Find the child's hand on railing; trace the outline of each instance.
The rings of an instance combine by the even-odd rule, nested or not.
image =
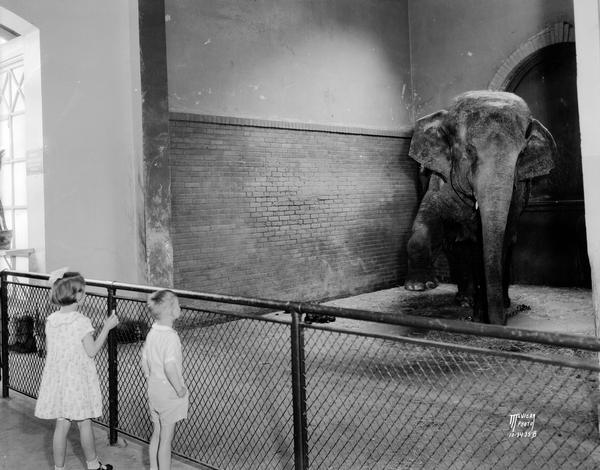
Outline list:
[[[114,310],[113,310],[109,316],[104,320],[104,326],[110,330],[111,329],[115,327],[119,324],[119,319],[116,314]]]

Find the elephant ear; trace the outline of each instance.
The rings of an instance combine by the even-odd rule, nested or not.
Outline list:
[[[441,175],[445,181],[448,181],[451,167],[451,151],[446,130],[443,123],[447,113],[444,109],[435,113],[426,116],[418,120],[415,125],[409,151],[410,156],[424,167]]]
[[[526,134],[527,138],[527,143],[519,158],[518,169],[518,179],[522,181],[549,174],[554,167],[554,162],[557,151],[556,144],[550,132],[538,121],[533,118]]]

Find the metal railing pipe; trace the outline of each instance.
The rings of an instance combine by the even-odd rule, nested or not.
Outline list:
[[[503,339],[554,345],[600,352],[600,338],[589,336],[538,331],[472,322],[415,316],[399,312],[381,312],[366,310],[344,308],[324,305],[311,302],[297,302],[207,293],[200,293],[184,290],[172,289],[180,297],[204,301],[232,304],[276,310],[290,311],[290,308],[299,312],[325,315],[374,322],[455,333],[494,337]],[[150,293],[158,288],[116,282],[86,280],[86,285]],[[39,279],[49,279],[47,274],[28,273],[13,271],[4,271],[9,275]]]
[[[301,323],[301,314],[293,309],[291,312],[292,319],[291,324],[291,349],[292,383],[293,419],[294,429],[294,442],[295,470],[308,470],[308,439],[306,407],[305,366],[304,333]]]
[[[595,351],[600,351],[600,338],[590,336],[521,329],[511,327],[456,320],[440,319],[410,315],[397,312],[379,312],[344,308],[306,303],[302,303],[301,308],[303,313],[313,313],[373,322],[376,322],[463,334],[492,337],[511,340],[537,343]]]
[[[109,431],[109,444],[113,445],[117,444],[118,438],[118,432],[117,430],[119,421],[118,416],[119,404],[118,395],[118,368],[117,341],[114,329],[109,332],[107,341],[108,359],[108,385]],[[116,301],[115,297],[116,289],[112,288],[108,288],[107,306],[107,316],[110,316],[116,307]]]

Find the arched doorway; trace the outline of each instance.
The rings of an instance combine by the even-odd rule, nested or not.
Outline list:
[[[502,89],[513,92],[523,98],[529,105],[534,116],[548,128],[556,140],[558,151],[554,169],[550,176],[533,181],[530,202],[521,218],[517,246],[514,252],[512,270],[512,283],[558,286],[590,286],[590,272],[585,235],[583,189],[576,80],[576,57],[571,24],[561,23],[559,29],[564,32],[563,36],[553,36],[556,42],[551,42],[547,34],[542,42],[539,35],[528,43],[530,48],[532,42],[538,45],[538,49],[513,66],[502,83]]]
[[[576,80],[576,60],[574,43],[559,43],[544,48],[537,52],[528,69],[511,80],[506,89],[522,97],[528,104],[534,116],[548,128],[556,140],[558,151],[558,157],[555,162],[555,168],[549,177],[535,181],[532,193],[532,202],[543,200],[570,201],[583,201],[583,182],[581,170],[581,158]]]

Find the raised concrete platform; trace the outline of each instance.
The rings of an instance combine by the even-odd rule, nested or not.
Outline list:
[[[572,334],[594,335],[594,316],[591,290],[579,288],[561,288],[540,286],[516,285],[510,287],[509,293],[512,302],[509,312],[515,314],[508,319],[507,326],[517,328]],[[471,307],[461,307],[455,303],[454,298],[457,290],[455,285],[441,283],[436,289],[420,292],[407,291],[402,286],[331,301],[323,304],[338,307],[369,310],[457,320],[469,316],[471,312]],[[334,322],[326,325],[379,333],[384,333],[401,335],[410,334],[412,330],[405,327],[350,320],[339,318]],[[285,314],[279,312],[270,314],[277,317]]]

